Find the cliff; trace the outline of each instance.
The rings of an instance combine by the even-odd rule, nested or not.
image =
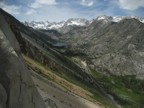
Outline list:
[[[21,55],[19,43],[18,43],[16,38],[7,22],[4,17],[2,13],[4,11],[0,10],[0,108],[45,108],[45,107],[44,103],[37,90],[30,76],[30,75]]]

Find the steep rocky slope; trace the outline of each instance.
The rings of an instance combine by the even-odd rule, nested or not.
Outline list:
[[[45,108],[44,102],[43,101],[34,85],[34,84],[29,74],[25,64],[21,56],[20,49],[19,45],[14,35],[4,17],[1,10],[0,11],[0,108]]]

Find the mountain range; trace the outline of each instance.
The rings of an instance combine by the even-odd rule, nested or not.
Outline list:
[[[76,27],[85,27],[90,25],[93,21],[98,20],[96,21],[100,20],[104,20],[106,22],[119,22],[125,19],[136,19],[143,23],[144,23],[144,19],[139,17],[133,16],[117,16],[113,17],[104,15],[102,16],[98,16],[96,19],[90,20],[78,18],[75,18],[69,19],[65,21],[60,22],[56,23],[58,22],[41,21],[36,21],[26,22],[28,21],[23,22],[25,25],[33,28],[36,29],[53,30],[51,29],[56,30],[58,30],[60,32],[66,33],[70,31],[72,29],[73,26],[73,28]],[[66,29],[70,28],[71,26],[71,29],[67,30],[63,30]]]
[[[76,19],[73,18],[71,19],[66,20],[68,21],[57,22],[59,23],[54,22],[50,23],[52,22],[44,21],[46,22],[42,21],[36,21],[28,22],[24,22],[25,25],[31,27],[35,29],[42,29],[49,30],[53,29],[54,30],[59,30],[57,31],[62,32],[65,33],[70,31],[68,30],[78,27],[79,26],[83,27],[81,26],[87,26],[92,22],[85,19],[75,18]]]
[[[144,28],[144,24],[138,20],[134,18],[127,19],[124,19],[117,23],[117,22],[110,21],[108,20],[112,17],[108,17],[100,19],[98,16],[97,20],[93,21],[88,27],[79,29],[73,30],[66,34],[60,37],[60,39],[70,44],[71,47],[68,49],[73,51],[71,52],[76,52],[76,51],[87,55],[88,59],[88,61],[90,61],[92,66],[94,70],[107,72],[111,74],[118,75],[135,75],[140,78],[144,79],[143,66],[143,61],[141,61],[143,57],[143,38]]]
[[[66,21],[58,23],[40,22],[26,22],[22,23],[11,15],[1,9],[0,10],[0,92],[0,108],[144,108],[144,59],[144,22],[142,18],[130,16],[131,17],[122,17],[100,16],[93,20],[89,21],[85,19],[70,19]]]

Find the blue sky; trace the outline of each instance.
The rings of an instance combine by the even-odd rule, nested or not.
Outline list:
[[[135,16],[144,17],[144,0],[0,0],[0,7],[4,9],[6,11],[13,15],[18,19],[21,21],[30,21],[34,20],[39,21],[45,21],[47,20],[51,22],[55,21],[57,22],[69,19],[70,18],[80,18],[93,19],[100,15],[117,16]]]

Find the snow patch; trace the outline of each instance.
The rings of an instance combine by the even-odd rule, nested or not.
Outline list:
[[[28,22],[24,22],[25,25],[31,27],[35,29],[56,29],[56,30],[65,26],[74,26],[72,25],[81,26],[87,26],[89,23],[89,21],[85,19],[76,18],[74,19],[68,19],[67,21],[63,21],[58,23],[54,22],[51,23],[47,21],[43,22],[44,21],[36,21]]]
[[[125,19],[136,19],[143,23],[144,23],[144,19],[136,16],[114,16],[114,17],[103,15],[104,16],[99,16],[95,19],[99,21],[100,20],[104,20],[105,22],[114,21],[112,22],[117,22],[117,23]]]
[[[86,61],[81,61],[81,62],[86,68],[87,64]]]

